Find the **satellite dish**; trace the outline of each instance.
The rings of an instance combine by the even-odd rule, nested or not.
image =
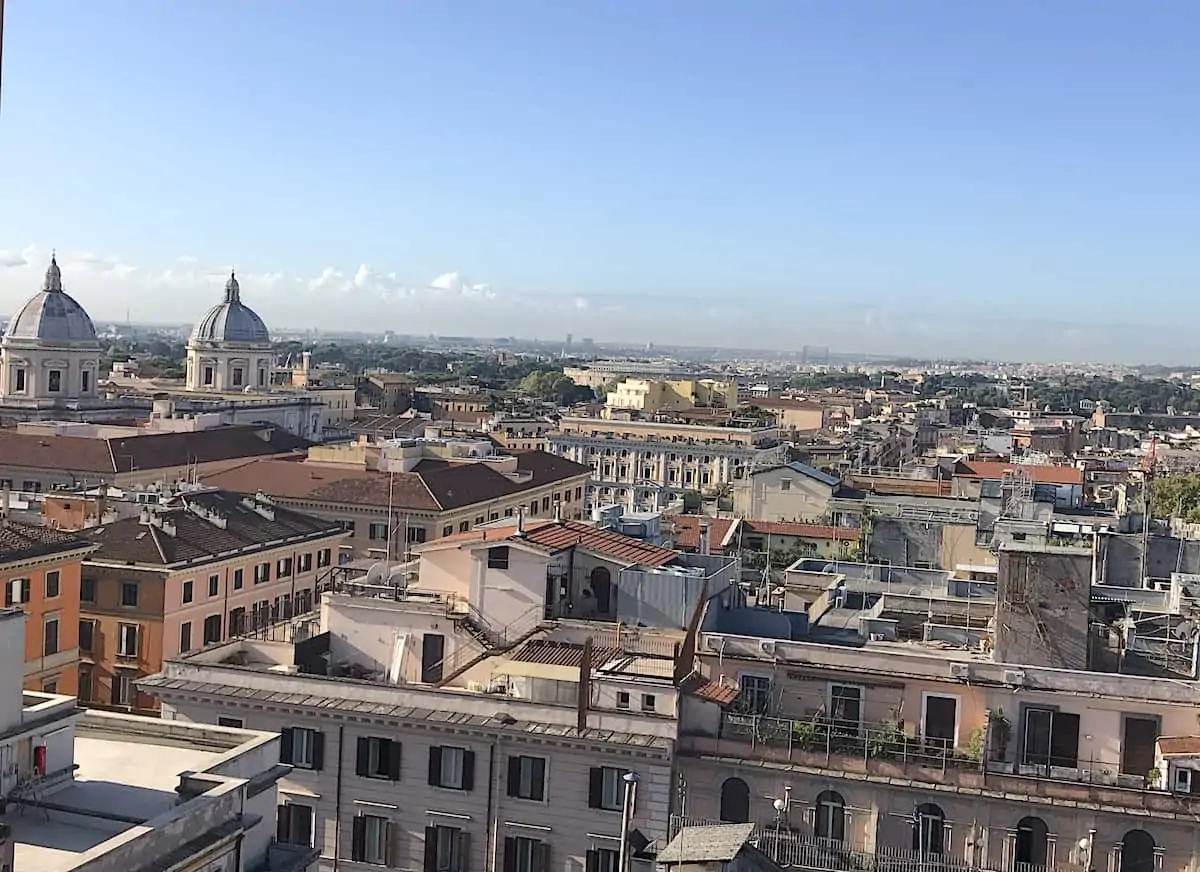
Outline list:
[[[384,563],[375,562],[369,569],[366,576],[366,584],[371,585],[377,585],[383,582],[385,571]]]

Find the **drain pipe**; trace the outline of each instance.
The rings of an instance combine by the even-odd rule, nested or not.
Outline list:
[[[338,740],[335,801],[335,831],[333,865],[333,872],[338,871],[340,857],[343,785],[343,761],[345,756],[343,747],[344,733],[344,725],[339,725],[338,732]]]

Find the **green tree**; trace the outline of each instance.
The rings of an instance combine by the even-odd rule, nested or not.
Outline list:
[[[1200,475],[1178,475],[1160,478],[1153,481],[1151,506],[1153,517],[1163,519],[1178,517],[1189,523],[1200,523]]]

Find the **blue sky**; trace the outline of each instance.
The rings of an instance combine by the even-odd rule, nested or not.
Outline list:
[[[1047,341],[1068,354],[1127,359],[1088,325],[1143,323],[1136,355],[1189,351],[1179,326],[1199,317],[1195,232],[1200,225],[1199,4],[1193,2],[853,0],[567,2],[504,0],[296,2],[292,0],[8,0],[0,129],[0,250],[0,303],[15,305],[52,245],[67,253],[77,294],[94,314],[191,320],[235,263],[269,322],[463,333],[506,333],[835,347],[925,353],[959,345],[1011,356],[1043,356]]]

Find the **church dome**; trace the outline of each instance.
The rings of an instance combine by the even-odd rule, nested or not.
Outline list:
[[[9,323],[3,340],[18,340],[77,343],[82,342],[97,343],[97,335],[92,321],[80,304],[62,289],[61,273],[53,255],[41,291],[29,299],[13,317]]]
[[[195,326],[191,335],[191,341],[218,343],[270,344],[270,336],[266,325],[257,313],[240,301],[240,286],[232,273],[226,285],[224,300],[209,311]]]

